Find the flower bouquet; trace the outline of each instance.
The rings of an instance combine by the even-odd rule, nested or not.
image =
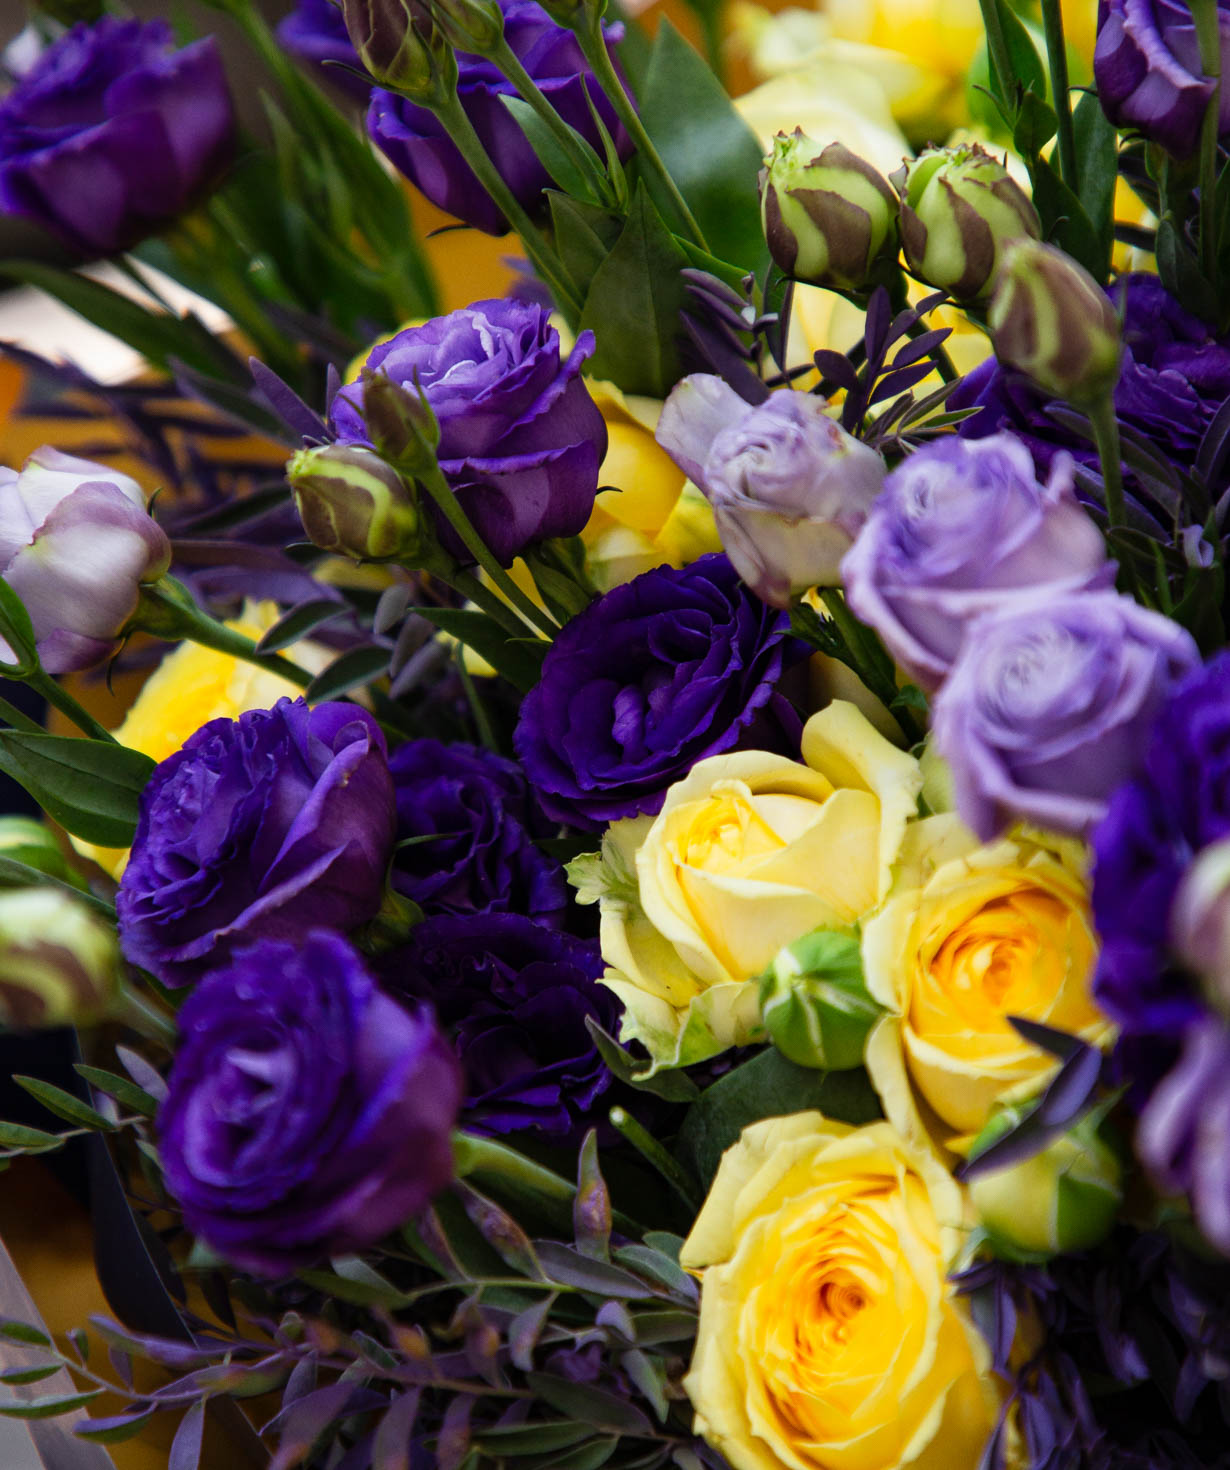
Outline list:
[[[1229,8],[1210,0],[1105,0],[1096,20],[1054,0],[769,12],[696,3],[708,61],[664,18],[654,31],[598,0],[304,0],[274,28],[250,0],[209,0],[260,79],[229,89],[218,45],[81,0],[49,0],[12,48],[0,116],[0,204],[71,256],[0,264],[140,352],[149,373],[120,386],[14,346],[33,412],[68,436],[0,473],[0,766],[46,813],[0,821],[0,1007],[13,1056],[34,1029],[75,1026],[72,1071],[14,1073],[38,1113],[0,1124],[2,1160],[88,1148],[100,1268],[115,1314],[66,1342],[6,1318],[3,1417],[75,1415],[78,1438],[112,1444],[174,1417],[173,1470],[196,1470],[207,1418],[232,1426],[254,1464],[327,1470],[724,1470],[1230,1466],[1230,681],[1224,568],[1230,484]],[[509,237],[450,311],[436,263],[478,236]],[[100,679],[120,671],[139,689],[118,729],[99,720]],[[226,312],[227,332],[164,305],[168,277]],[[101,464],[79,428],[103,416],[126,453]],[[38,1387],[67,1368],[74,1393]]]

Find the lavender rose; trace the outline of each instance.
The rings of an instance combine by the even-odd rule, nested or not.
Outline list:
[[[792,596],[816,585],[836,585],[842,555],[850,547],[884,481],[884,463],[874,450],[854,439],[827,415],[825,403],[809,394],[782,390],[753,408],[719,377],[696,373],[678,384],[667,399],[656,432],[657,441],[711,502],[723,547],[739,575],[761,598],[775,607],[788,608]]]
[[[1133,127],[1180,158],[1192,157],[1198,146],[1203,116],[1218,84],[1204,74],[1192,11],[1183,0],[1100,0],[1093,72],[1098,96],[1107,117],[1120,128]],[[1223,74],[1230,71],[1230,2],[1217,0]],[[1220,103],[1219,133],[1230,131],[1230,96],[1223,87]]]
[[[562,868],[535,845],[534,837],[550,836],[551,830],[532,800],[523,772],[513,762],[475,746],[420,738],[400,746],[390,760],[398,818],[398,845],[392,877],[394,887],[428,913],[472,915],[511,911],[550,925],[560,924],[567,901],[567,889]]]
[[[89,668],[115,652],[122,631],[137,609],[141,584],[156,581],[170,569],[171,549],[167,536],[148,514],[144,493],[134,480],[105,466],[44,447],[29,457],[20,473],[0,466],[0,575],[23,601],[33,626],[39,658],[46,672],[58,674]],[[0,639],[0,657],[12,661],[14,652]]]
[[[495,236],[508,232],[509,224],[468,166],[442,124],[432,112],[390,92],[375,89],[367,117],[368,134],[390,160],[434,205],[468,224]],[[631,154],[631,142],[586,63],[574,33],[555,23],[533,0],[500,0],[507,43],[556,111],[603,156],[603,145],[590,108],[596,109],[623,159]],[[535,214],[542,208],[543,191],[554,183],[520,128],[513,123],[501,97],[518,95],[515,88],[488,59],[458,51],[458,99],[502,178],[523,208]],[[602,27],[609,49],[623,37],[622,25]]]
[[[208,37],[175,52],[169,25],[105,17],[90,27],[80,23],[54,42],[0,103],[0,207],[50,230],[80,255],[95,256],[123,251],[174,219],[215,182],[235,150],[235,119],[216,43]]]
[[[168,985],[185,985],[226,961],[237,945],[259,938],[297,939],[307,925],[346,931],[371,918],[379,908],[394,837],[394,800],[383,735],[372,716],[354,704],[328,701],[310,710],[302,699],[281,699],[273,708],[210,721],[156,769],[141,797],[139,822],[116,902],[124,954]]]
[[[586,1128],[605,1121],[603,1098],[613,1078],[598,1054],[585,1022],[591,1016],[610,1033],[617,1025],[620,1008],[612,992],[596,983],[605,968],[597,945],[534,923],[515,912],[470,916],[442,916],[424,921],[414,929],[409,947],[383,960],[381,970],[393,992],[430,1003],[452,1036],[465,1074],[466,1099],[462,1115],[466,1128],[503,1135],[529,1129],[579,1142]]]
[[[288,942],[265,940],[239,951],[227,967],[209,974],[179,1012],[181,1037],[159,1118],[160,1150],[166,1184],[182,1207],[187,1227],[235,1265],[262,1275],[285,1275],[325,1255],[361,1249],[410,1218],[449,1182],[453,1171],[450,1141],[461,1093],[457,1061],[429,1018],[414,1016],[379,991],[354,950],[337,935],[317,929]]]
[[[607,441],[606,426],[581,376],[581,366],[594,350],[593,332],[583,331],[566,360],[561,360],[560,340],[545,307],[513,300],[486,300],[400,332],[373,350],[364,365],[412,391],[417,383],[439,421],[441,436],[438,452],[440,466],[480,536],[504,566],[529,545],[551,537],[579,534],[592,511]],[[330,407],[333,430],[342,443],[368,443],[362,415],[363,387],[360,383],[339,390]],[[436,517],[440,538],[453,554],[464,559],[469,554],[442,517]]]
[[[1115,567],[1106,561],[1102,537],[1075,498],[1069,463],[1057,461],[1046,485],[1038,482],[1028,449],[1010,433],[974,442],[950,438],[919,449],[889,475],[863,529],[841,563],[847,598],[857,616],[877,631],[900,666],[925,688],[933,691],[943,681],[973,617],[1044,590],[1050,596],[1113,585]]]
[[[667,788],[702,758],[736,748],[770,704],[783,666],[789,623],[787,615],[769,610],[743,586],[726,556],[712,553],[682,569],[656,568],[611,591],[569,622],[556,637],[544,661],[541,680],[524,699],[513,744],[547,815],[576,826],[596,829],[616,818],[660,810]]]
[[[1145,737],[1173,682],[1200,663],[1192,635],[1171,620],[1111,591],[1044,592],[983,616],[970,625],[960,653],[934,705],[933,731],[937,747],[951,767],[958,812],[970,828],[986,841],[1020,817],[1052,830],[1084,834],[1104,815],[1109,795],[1138,766]]]

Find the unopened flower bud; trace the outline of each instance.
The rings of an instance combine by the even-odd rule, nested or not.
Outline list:
[[[416,0],[342,0],[343,17],[349,37],[362,63],[379,86],[411,96],[425,96],[435,89],[439,69],[438,42],[433,45],[433,33],[436,29],[428,13]]]
[[[896,256],[898,203],[886,180],[871,165],[837,141],[822,148],[797,128],[793,135],[778,133],[760,175],[762,222],[770,252],[781,271],[796,280],[831,289],[854,290],[870,284],[877,264]]]
[[[988,316],[995,352],[1001,361],[1024,372],[1046,391],[1080,405],[1096,402],[1114,389],[1120,372],[1122,328],[1109,298],[1087,271],[1061,250],[1034,240],[1021,240],[1007,248]]]
[[[0,859],[13,860],[47,875],[79,887],[85,886],[83,881],[70,865],[52,830],[40,820],[22,816],[0,816]],[[4,876],[0,874],[0,885],[4,884]]]
[[[60,888],[27,887],[0,892],[0,1025],[15,1030],[43,1029],[68,1024],[88,1024],[104,1015],[119,993],[119,958],[113,929]]]
[[[771,1041],[784,1056],[799,1065],[826,1070],[844,1070],[862,1064],[865,1040],[881,1009],[868,993],[863,978],[859,939],[847,931],[819,928],[780,950],[760,979],[761,1016]]]
[[[1007,241],[1041,235],[1040,221],[1031,201],[1001,163],[979,145],[962,144],[949,148],[927,149],[891,176],[901,198],[900,218],[903,249],[911,270],[922,279],[961,301],[975,301],[989,296],[996,283],[1002,250]]]
[[[1209,999],[1225,1014],[1230,1015],[1230,839],[1223,839],[1202,849],[1184,874],[1171,905],[1169,921],[1172,947],[1185,964],[1203,980]]]
[[[443,34],[453,46],[470,54],[485,55],[493,49],[504,33],[504,14],[496,0],[429,0],[432,15]]]
[[[383,457],[414,475],[426,473],[435,465],[440,436],[439,425],[426,397],[397,382],[385,372],[367,373],[363,379],[363,420],[372,443]]]
[[[1087,1249],[1102,1241],[1112,1228],[1122,1197],[1122,1165],[1092,1116],[1086,1116],[1061,1136],[1029,1158],[970,1177],[970,1198],[995,1251],[1010,1260],[1038,1260],[1063,1252]],[[970,1151],[971,1160],[1021,1120],[1022,1108],[1008,1107],[995,1114],[975,1140]]]
[[[378,561],[410,558],[418,548],[421,538],[421,522],[414,496],[398,472],[373,451],[362,446],[335,444],[296,452],[286,471],[306,533],[316,546],[360,560]]]

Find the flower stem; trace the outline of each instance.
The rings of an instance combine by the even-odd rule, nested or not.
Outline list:
[[[700,227],[642,123],[609,54],[599,20],[584,6],[575,17],[573,27],[584,56],[647,167],[658,177],[694,244],[707,252],[709,248]]]
[[[114,1017],[147,1039],[161,1043],[173,1052],[177,1038],[177,1027],[174,1021],[133,988],[125,984],[121,990]]]
[[[84,734],[96,740],[115,743],[115,737],[91,715],[49,675],[40,669],[26,676],[24,681],[45,698],[47,702],[69,718]]]
[[[1093,430],[1102,473],[1108,526],[1107,539],[1113,554],[1116,549],[1113,539],[1114,533],[1127,527],[1122,475],[1122,462],[1119,430],[1112,395],[1108,392],[1095,401],[1087,410]],[[1121,565],[1127,589],[1135,596],[1139,592],[1135,566],[1125,553]]]
[[[1057,118],[1057,144],[1061,177],[1073,191],[1079,192],[1078,174],[1074,127],[1070,102],[1070,88],[1060,0],[1041,0],[1041,7],[1055,110]]]
[[[610,1109],[609,1118],[612,1125],[664,1179],[687,1207],[695,1213],[699,1206],[694,1187],[683,1169],[662,1145],[634,1118],[621,1107],[617,1106]]]
[[[979,0],[986,34],[988,51],[994,77],[998,78],[999,84],[1006,90],[1013,85],[1014,71],[996,0]]]
[[[1218,141],[1222,79],[1219,10],[1216,0],[1190,0],[1190,9],[1197,35],[1202,72],[1215,84],[1204,115],[1201,134],[1199,160],[1199,238],[1203,273],[1211,286],[1216,279],[1217,253],[1216,185]]]

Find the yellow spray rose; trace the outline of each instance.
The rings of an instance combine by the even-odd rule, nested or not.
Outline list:
[[[811,718],[803,731],[803,764],[768,752],[748,751],[707,758],[669,790],[659,816],[614,823],[607,833],[602,864],[573,867],[582,899],[602,901],[601,941],[608,985],[626,1005],[622,1036],[642,1040],[657,1064],[684,1065],[755,1038],[761,1030],[756,985],[752,980],[783,946],[818,926],[851,926],[883,898],[907,822],[915,810],[922,777],[916,760],[891,745],[852,704],[838,701]]]
[[[697,1344],[684,1387],[696,1411],[695,1429],[739,1470],[972,1470],[995,1423],[1000,1395],[984,1345],[947,1278],[962,1243],[963,1199],[959,1187],[927,1151],[914,1152],[887,1122],[855,1129],[808,1111],[752,1124],[724,1155],[709,1195],[680,1255],[684,1267],[703,1271]]]
[[[1092,1000],[1090,984],[1096,954],[1083,846],[1071,840],[1023,831],[984,846],[950,813],[915,823],[908,835],[897,880],[886,904],[864,927],[862,949],[867,990],[887,1011],[869,1037],[865,1061],[889,1118],[905,1135],[960,1148],[962,1139],[982,1129],[996,1101],[1039,1087],[1055,1068],[1054,1058],[1024,1040],[1007,1020],[1014,1014],[1069,1032],[1095,1044],[1108,1038],[1109,1025]]]
[[[285,678],[228,655],[193,643],[184,643],[165,656],[143,686],[122,724],[113,732],[118,743],[140,751],[159,763],[180,748],[193,733],[210,720],[221,717],[235,718],[246,710],[269,708],[281,697],[295,697],[303,691]],[[246,605],[241,619],[226,625],[256,641],[275,623],[279,610],[273,601]],[[102,848],[73,838],[74,847],[118,880],[127,859],[127,849]],[[292,658],[313,673],[321,672],[332,656],[327,648],[305,641],[289,651]]]

